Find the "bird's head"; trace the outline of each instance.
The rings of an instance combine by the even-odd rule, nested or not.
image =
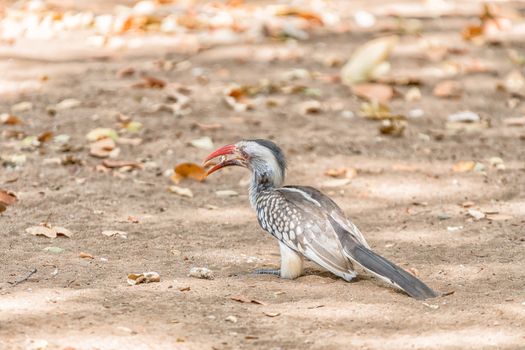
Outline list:
[[[207,176],[222,168],[229,166],[239,166],[247,168],[251,170],[257,182],[270,182],[270,184],[277,187],[281,186],[284,181],[286,168],[286,161],[282,151],[274,142],[263,139],[255,139],[253,140],[243,140],[236,143],[223,146],[210,154],[205,160],[204,167],[212,166],[207,172]]]

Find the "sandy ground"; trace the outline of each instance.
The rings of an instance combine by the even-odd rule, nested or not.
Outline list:
[[[297,105],[312,98],[303,94],[275,95],[284,102],[274,108],[259,104],[253,111],[234,112],[222,102],[222,90],[232,82],[256,84],[260,79],[279,80],[290,69],[302,68],[328,75],[338,74],[340,67],[329,68],[316,60],[320,53],[347,56],[358,45],[378,34],[373,32],[318,35],[293,47],[298,59],[264,60],[257,53],[290,49],[285,43],[273,42],[214,47],[192,54],[147,50],[138,55],[111,54],[105,59],[72,59],[56,54],[56,60],[6,59],[0,62],[3,85],[25,89],[9,91],[0,98],[0,113],[20,101],[32,101],[33,109],[19,114],[27,124],[0,128],[22,130],[31,136],[47,131],[71,136],[69,151],[64,153],[53,140],[36,149],[20,149],[20,141],[0,138],[1,155],[25,154],[27,161],[16,169],[0,168],[0,187],[15,192],[20,200],[0,215],[0,349],[98,349],[525,349],[525,233],[525,127],[504,125],[503,118],[523,116],[523,103],[510,110],[506,93],[494,90],[497,82],[513,68],[506,55],[508,46],[477,47],[463,42],[459,35],[465,18],[424,19],[424,33],[467,48],[468,54],[448,54],[447,59],[479,58],[496,66],[495,72],[458,76],[466,91],[459,99],[439,99],[431,94],[437,79],[424,77],[421,101],[407,102],[401,97],[391,101],[392,110],[405,114],[414,109],[424,109],[424,117],[409,119],[405,136],[398,138],[378,134],[378,124],[357,116],[360,103],[343,85],[311,78],[303,83],[322,92],[319,101],[355,112],[354,118],[345,118],[337,108],[314,115],[301,115]],[[167,191],[172,182],[164,173],[181,161],[200,162],[209,151],[191,147],[188,141],[209,135],[217,146],[250,137],[270,138],[282,145],[290,164],[287,183],[318,186],[334,198],[365,234],[374,249],[404,267],[409,268],[436,290],[454,294],[424,302],[416,301],[362,273],[356,281],[348,284],[309,262],[306,275],[294,281],[248,274],[254,269],[279,266],[278,244],[260,229],[248,203],[245,184],[248,174],[240,169],[228,169],[200,183],[190,181],[179,184],[192,190],[195,198],[183,198]],[[143,162],[145,168],[131,172],[99,172],[96,168],[102,161],[90,156],[86,133],[99,126],[118,129],[114,112],[121,112],[144,125],[136,136],[144,140],[139,146],[121,144],[118,159]],[[179,118],[164,110],[153,112],[153,105],[166,102],[166,89],[131,89],[142,72],[191,89],[191,112]],[[440,62],[428,62],[408,50],[420,39],[406,35],[391,60],[393,68],[418,74]],[[473,110],[491,122],[491,127],[470,133],[446,130],[446,115],[463,110]],[[53,239],[29,235],[24,229],[43,222],[68,228],[75,235]],[[347,185],[325,188],[327,168],[357,168],[357,175]],[[158,271],[162,282],[128,287],[125,277],[131,272]],[[472,220],[461,203],[473,201],[473,208],[507,215],[506,220]],[[45,107],[69,97],[82,101],[82,106],[49,116]],[[460,160],[474,160],[486,166],[484,172],[453,173],[452,166]],[[203,280],[187,277],[190,268],[197,266],[213,269],[215,280]],[[59,165],[44,160],[69,154],[83,161],[83,165]],[[102,236],[103,229],[127,231],[127,239]],[[195,123],[221,123],[219,130],[203,131]],[[494,156],[504,160],[505,170],[497,170],[488,162]],[[216,190],[237,190],[238,197],[217,197]],[[137,73],[122,79],[116,72],[132,66]],[[231,299],[238,294],[261,303],[242,303]],[[37,272],[21,284],[13,285],[36,267]],[[57,255],[44,249],[50,246],[65,249]],[[80,258],[80,252],[91,254],[95,259]],[[396,87],[402,96],[408,87]],[[523,42],[514,47],[523,52]]]

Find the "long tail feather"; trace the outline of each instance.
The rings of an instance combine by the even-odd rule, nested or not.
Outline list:
[[[414,276],[395,264],[377,254],[360,243],[338,223],[333,218],[329,217],[330,223],[338,235],[342,243],[345,255],[352,261],[363,267],[366,270],[385,281],[403,290],[410,296],[416,299],[421,300],[436,297],[440,295]]]

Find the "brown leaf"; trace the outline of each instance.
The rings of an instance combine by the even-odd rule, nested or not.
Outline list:
[[[378,102],[382,104],[387,104],[392,98],[394,94],[394,89],[390,86],[385,84],[369,83],[364,83],[362,84],[355,84],[351,86],[351,90],[353,94],[357,96],[368,100],[374,102]]]
[[[517,117],[505,118],[503,121],[505,125],[512,126],[525,126],[525,116],[521,117]]]
[[[222,128],[222,124],[218,123],[196,123],[195,126],[200,129],[204,131],[215,130],[221,129]]]
[[[52,139],[53,135],[53,132],[49,131],[44,131],[46,132],[41,133],[37,138],[39,142],[46,142]]]
[[[201,182],[205,180],[206,176],[206,170],[201,166],[197,164],[193,163],[181,163],[176,165],[174,169],[174,173],[172,177],[173,181],[178,184],[182,179],[186,178],[190,178],[197,181]]]
[[[278,312],[263,312],[264,314],[265,315],[269,317],[276,317],[280,315],[282,315]]]
[[[127,239],[127,232],[114,230],[104,230],[106,231],[102,231],[102,234],[108,237],[110,237],[117,236],[124,239]]]
[[[63,227],[53,227],[53,228],[56,232],[57,236],[64,236],[69,238],[73,235],[72,232],[67,229]]]
[[[255,299],[251,299],[246,297],[242,295],[233,295],[235,296],[230,296],[230,299],[236,301],[243,303],[251,303],[261,305],[267,305],[267,304],[261,301]]]
[[[115,149],[116,145],[115,141],[113,139],[109,138],[104,138],[102,139],[92,143],[90,146],[90,155],[99,158],[105,158],[109,156],[111,152]]]
[[[118,78],[121,78],[128,77],[134,74],[135,72],[135,68],[131,66],[127,66],[129,67],[124,67],[118,70],[116,74]]]
[[[297,8],[289,7],[283,7],[278,10],[276,14],[278,16],[294,16],[302,18],[317,25],[323,25],[323,21],[319,14],[315,13],[315,12]]]
[[[463,39],[467,40],[471,40],[482,35],[483,35],[483,27],[479,25],[471,25],[469,26],[468,26],[463,30],[462,35]]]
[[[49,238],[55,238],[57,237],[57,233],[53,228],[45,226],[33,226],[26,229],[26,232],[32,235],[39,236],[39,235],[48,237]]]
[[[251,303],[251,299],[248,298],[244,296],[240,295],[233,295],[235,296],[230,296],[230,299],[236,301],[243,303]]]
[[[339,178],[345,177],[347,173],[347,168],[331,168],[333,169],[329,169],[323,174],[330,177]]]
[[[493,214],[486,214],[486,218],[489,220],[496,221],[501,221],[513,219],[513,216],[503,214],[495,213]]]
[[[451,80],[446,80],[437,84],[434,89],[433,92],[434,95],[441,98],[456,98],[461,97],[462,93],[462,86],[459,82]]]
[[[80,258],[87,259],[94,259],[94,258],[91,254],[83,252],[80,252],[79,255]]]
[[[342,82],[346,85],[351,86],[356,83],[361,82],[368,81],[379,66],[387,59],[399,40],[398,36],[388,36],[386,37],[381,37],[368,42],[356,49],[350,59],[343,67],[340,74]]]
[[[143,76],[141,81],[136,83],[131,86],[134,88],[150,88],[161,89],[165,87],[167,83],[163,80],[152,76]]]
[[[26,232],[33,235],[42,235],[51,238],[55,238],[58,236],[63,236],[68,237],[68,238],[72,236],[72,234],[68,229],[61,227],[54,227],[47,224],[42,224],[44,225],[34,226],[30,227],[26,229]]]
[[[160,282],[160,277],[159,273],[155,272],[145,272],[138,274],[132,273],[127,276],[127,283],[130,285],[134,285],[143,283]]]
[[[454,172],[468,172],[473,170],[475,166],[476,163],[473,161],[459,161],[453,165],[452,170]]]
[[[375,102],[366,102],[361,104],[360,111],[361,116],[368,119],[375,120],[386,120],[384,119],[393,120],[402,120],[407,119],[401,115],[396,115],[392,114],[389,107],[385,105]]]
[[[2,133],[2,137],[6,139],[23,139],[26,135],[27,134],[23,131],[17,130],[3,130]]]
[[[185,287],[183,287],[179,288],[179,291],[183,292],[190,291],[191,289],[191,287],[189,286]]]
[[[0,189],[0,203],[2,203],[7,206],[7,205],[11,205],[15,203],[17,200],[17,196],[12,192]]]
[[[105,167],[110,168],[116,168],[129,167],[137,169],[142,169],[143,165],[140,163],[134,161],[116,160],[105,159],[102,163]]]
[[[0,115],[0,124],[7,125],[17,125],[25,123],[18,117],[14,115],[5,113]]]
[[[382,120],[379,130],[381,134],[394,136],[397,137],[401,137],[403,134],[405,130],[406,124],[406,122],[402,120],[390,119]]]
[[[248,98],[248,92],[247,94],[248,87],[236,86],[227,88],[224,92],[224,100],[228,106],[237,112],[243,112],[249,110],[253,110],[255,106],[252,100]]]
[[[324,110],[323,109],[322,103],[316,100],[308,100],[310,101],[305,101],[301,103],[298,106],[300,115],[315,114],[320,113]]]
[[[131,216],[131,215],[127,217],[126,221],[133,223],[140,223],[140,221],[137,217],[133,216]]]

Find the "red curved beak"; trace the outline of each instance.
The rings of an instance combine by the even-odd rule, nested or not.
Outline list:
[[[216,150],[207,156],[203,164],[204,167],[213,166],[207,171],[206,176],[207,176],[220,169],[229,166],[245,166],[245,160],[239,152],[235,144],[229,144],[231,145],[226,145]],[[213,160],[218,157],[221,157],[219,162],[217,163]],[[231,155],[234,155],[234,158],[226,158]]]

